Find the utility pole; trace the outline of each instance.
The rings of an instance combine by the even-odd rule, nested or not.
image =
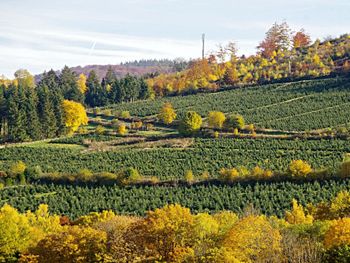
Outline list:
[[[205,35],[203,32],[202,37],[202,60],[204,60],[205,48]]]

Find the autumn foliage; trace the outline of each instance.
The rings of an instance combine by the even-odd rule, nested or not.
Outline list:
[[[82,125],[87,125],[88,121],[88,118],[84,107],[80,103],[72,101],[67,100],[63,100],[63,107],[65,119],[65,124],[68,130],[68,133],[71,134],[78,130],[78,128]]]

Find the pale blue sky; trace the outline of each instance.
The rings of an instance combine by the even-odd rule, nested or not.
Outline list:
[[[205,31],[207,39],[207,51],[214,49],[220,43],[225,43],[232,40],[237,43],[240,54],[252,54],[267,30],[275,22],[287,21],[293,30],[297,30],[303,27],[314,39],[318,38],[322,39],[328,35],[335,36],[350,32],[350,0],[295,0],[291,1],[275,0],[218,0],[214,1],[204,0],[91,0],[0,0],[0,73],[11,77],[17,68],[26,68],[35,74],[51,68],[60,69],[66,64],[72,66],[91,64],[115,64],[136,59],[159,58],[174,58],[178,57],[191,58],[199,57],[201,53],[201,33]]]

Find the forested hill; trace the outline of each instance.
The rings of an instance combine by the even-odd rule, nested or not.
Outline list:
[[[113,71],[117,78],[121,78],[129,74],[136,76],[154,75],[161,74],[167,74],[172,73],[183,70],[188,66],[188,62],[182,59],[177,59],[173,60],[165,59],[158,60],[154,59],[148,60],[138,60],[111,65],[94,65],[78,66],[72,67],[70,69],[78,75],[82,73],[88,76],[93,69],[96,72],[98,79],[102,80],[103,77],[105,77],[109,68]],[[41,80],[42,74],[40,74],[35,76],[36,82],[38,82]],[[60,73],[59,69],[56,73]]]

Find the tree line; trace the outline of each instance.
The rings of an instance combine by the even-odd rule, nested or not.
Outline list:
[[[70,111],[72,119],[66,118],[64,105],[66,110],[70,107],[78,107],[71,103],[63,103],[64,100],[79,103],[90,107],[103,106],[110,104],[134,101],[138,99],[146,99],[150,97],[150,91],[144,79],[129,75],[118,80],[113,72],[110,68],[101,82],[94,71],[91,71],[88,77],[84,75],[77,76],[71,69],[66,66],[59,75],[53,69],[43,74],[39,82],[35,84],[34,77],[26,70],[17,70],[14,81],[0,80],[0,122],[1,140],[6,141],[17,142],[35,140],[57,137],[75,131],[77,127],[71,129],[69,123],[76,125],[72,120],[80,117],[79,125],[82,124],[81,118],[84,119],[83,123],[87,124],[87,120],[84,115],[80,107],[75,113]],[[69,119],[68,123],[65,122]]]
[[[222,211],[212,214],[205,212],[194,214],[189,209],[178,204],[172,204],[146,212],[144,217],[118,215],[110,210],[89,213],[73,220],[64,215],[61,216],[49,213],[49,205],[41,204],[35,211],[19,212],[11,206],[6,204],[0,209],[0,260],[4,262],[162,262],[275,262],[348,262],[350,258],[349,248],[350,244],[350,222],[349,213],[350,192],[342,191],[330,201],[304,207],[293,198],[290,210],[285,211],[282,218],[263,215],[252,206],[247,205],[240,215],[229,211]]]
[[[85,109],[80,103],[83,99],[83,95],[80,91],[76,82],[76,75],[66,66],[59,77],[53,70],[44,74],[42,78],[36,86],[33,77],[27,70],[19,70],[15,73],[16,79],[8,84],[2,83],[0,86],[0,125],[1,137],[3,141],[19,142],[37,140],[56,137],[74,132],[81,125],[86,125],[88,120],[86,114]]]

